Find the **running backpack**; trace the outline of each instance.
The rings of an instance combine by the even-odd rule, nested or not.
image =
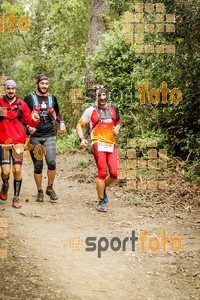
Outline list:
[[[39,106],[40,104],[38,100],[37,95],[36,96],[35,92],[34,92],[30,94],[32,98],[33,102],[33,107],[35,106]],[[54,107],[53,106],[53,102],[52,95],[50,94],[48,94],[48,108]]]
[[[110,108],[112,106],[108,105],[107,106],[105,110],[101,109],[99,109],[95,104],[94,107],[97,111],[99,114],[99,118],[97,122],[93,125],[92,130],[94,129],[99,122],[104,121],[102,120],[110,119],[114,120],[114,118],[112,116]]]
[[[53,108],[53,99],[51,94],[48,94],[48,107],[44,110],[41,109],[41,105],[40,104],[37,96],[35,92],[34,92],[30,94],[32,98],[33,102],[33,110],[34,108],[34,107],[38,107],[39,105],[40,109],[40,110],[36,112],[40,113],[38,114],[43,117],[46,123],[46,117],[49,116],[53,124],[54,122],[55,124],[56,114],[54,110],[54,113],[49,113],[49,109],[52,108]]]
[[[0,115],[0,121],[2,121],[4,119],[12,120],[19,119],[21,122],[22,118],[22,115],[23,113],[21,109],[21,100],[18,100],[18,103],[12,108],[6,107],[7,112],[12,111],[16,111],[16,116],[12,118],[7,117],[9,116]],[[3,109],[3,107],[0,103],[0,107],[2,107]]]

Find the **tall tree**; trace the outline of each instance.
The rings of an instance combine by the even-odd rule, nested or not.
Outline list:
[[[87,57],[86,70],[85,83],[85,87],[88,88],[93,84],[93,80],[91,76],[90,62],[90,57],[94,54],[96,46],[97,46],[101,38],[101,35],[106,31],[106,27],[105,14],[107,10],[107,1],[105,0],[92,0],[91,3],[91,9],[89,23],[88,41],[87,48],[87,54],[86,52]]]

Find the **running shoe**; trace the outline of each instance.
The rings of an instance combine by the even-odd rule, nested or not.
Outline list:
[[[47,186],[46,193],[49,197],[50,195],[50,199],[53,201],[58,200],[58,197],[53,188],[49,189]]]
[[[105,200],[101,200],[98,204],[97,206],[97,210],[101,212],[107,212],[107,207],[104,201]]]
[[[12,207],[13,206],[15,208],[21,208],[21,205],[20,200],[18,196],[14,196],[13,201]]]
[[[38,194],[36,200],[38,202],[44,202],[44,194],[42,190],[37,192],[39,193]]]
[[[8,200],[7,199],[9,186],[9,183],[5,184],[2,184],[2,186],[0,194],[0,199],[4,201]]]

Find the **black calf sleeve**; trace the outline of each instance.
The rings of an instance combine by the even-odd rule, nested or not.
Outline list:
[[[14,194],[15,196],[19,196],[22,182],[22,179],[18,180],[14,179]]]
[[[9,177],[6,179],[1,179],[3,180],[3,184],[6,185],[9,183]]]

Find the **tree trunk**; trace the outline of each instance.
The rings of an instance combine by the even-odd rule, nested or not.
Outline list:
[[[106,13],[107,7],[107,1],[105,0],[91,0],[91,8],[89,24],[88,40],[87,51],[86,55],[87,55],[86,69],[85,84],[85,88],[91,88],[93,84],[94,84],[91,76],[91,72],[89,60],[92,55],[94,54],[96,46],[97,46],[101,38],[101,36],[106,30],[106,25],[104,15]]]

